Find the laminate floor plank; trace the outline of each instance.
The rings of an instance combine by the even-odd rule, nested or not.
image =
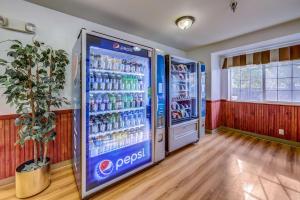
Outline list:
[[[207,135],[196,144],[190,145],[169,155],[166,160],[118,183],[102,191],[89,198],[95,200],[240,200],[244,199],[263,200],[300,200],[300,149],[283,144],[260,139],[224,129],[219,131],[215,134]],[[79,196],[71,166],[62,167],[51,171],[51,186],[41,193],[33,197],[27,199],[34,200],[78,200]],[[14,184],[0,186],[0,200],[16,200]]]

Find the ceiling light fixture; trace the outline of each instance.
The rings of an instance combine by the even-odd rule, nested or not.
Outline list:
[[[180,29],[185,30],[191,27],[194,22],[195,22],[195,18],[192,16],[185,16],[178,18],[175,22],[175,23]]]

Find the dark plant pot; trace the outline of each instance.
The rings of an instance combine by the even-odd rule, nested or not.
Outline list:
[[[25,198],[33,196],[41,192],[47,188],[50,184],[50,158],[47,158],[47,162],[48,164],[42,167],[35,170],[29,171],[30,172],[21,171],[24,167],[26,164],[30,164],[34,162],[34,160],[30,160],[23,163],[16,168],[15,176],[16,192],[16,197],[19,198]]]

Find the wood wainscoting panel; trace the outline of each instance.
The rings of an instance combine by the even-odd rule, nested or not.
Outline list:
[[[205,123],[206,129],[211,130],[218,128],[219,126],[223,125],[223,121],[221,113],[221,109],[222,103],[221,105],[221,100],[207,100],[206,103],[206,119]]]
[[[14,145],[17,139],[17,133],[18,129],[15,125],[15,120],[18,115],[7,115],[3,116],[0,116],[0,179],[8,178],[15,175],[15,168],[20,164],[27,160],[33,159],[33,143],[30,141],[25,144],[24,148],[22,148],[18,145]],[[67,160],[71,160],[71,156],[72,124],[72,110],[60,110],[62,111],[56,111],[57,120],[56,118],[56,129],[57,135],[55,141],[49,143],[49,153],[48,155],[51,159],[51,163],[56,163]]]
[[[288,105],[267,104],[261,103],[237,102],[221,100],[220,113],[221,117],[218,117],[223,120],[219,123],[227,127],[255,133],[259,134],[283,139],[293,141],[300,142],[300,106]],[[284,129],[285,134],[280,136],[279,129]]]

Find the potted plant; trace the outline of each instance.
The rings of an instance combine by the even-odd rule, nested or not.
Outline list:
[[[15,121],[16,126],[18,126],[18,140],[15,142],[23,147],[27,141],[32,140],[34,149],[34,158],[19,165],[16,169],[16,196],[19,198],[24,198],[35,195],[49,186],[50,182],[50,158],[47,157],[48,149],[48,143],[56,138],[55,125],[55,114],[51,109],[61,107],[63,103],[68,103],[67,99],[60,96],[60,92],[63,90],[65,82],[65,68],[69,62],[67,54],[64,50],[55,50],[41,42],[33,41],[32,44],[23,44],[17,40],[10,40],[4,42],[11,42],[7,55],[8,60],[0,59],[0,66],[5,67],[5,73],[0,76],[0,84],[4,86],[7,100],[11,105],[15,105],[18,116]]]

